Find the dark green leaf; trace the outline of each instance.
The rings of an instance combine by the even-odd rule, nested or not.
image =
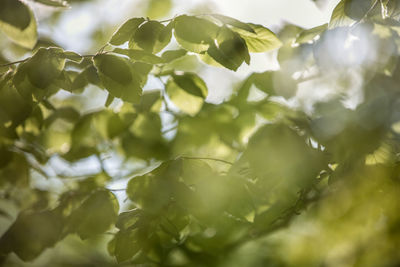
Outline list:
[[[139,75],[135,72],[131,62],[124,58],[112,55],[105,54],[103,55],[98,55],[94,58],[94,62],[96,69],[97,69],[102,83],[109,92],[114,96],[126,101],[134,103],[138,103],[140,99],[141,91],[141,79]]]
[[[62,228],[62,221],[60,217],[51,211],[43,211],[41,212],[32,212],[34,213],[24,212],[20,213],[16,220],[7,231],[0,239],[0,250],[2,254],[12,252],[16,253],[23,261],[30,261],[34,259],[42,253],[47,248],[54,246],[60,237]]]
[[[140,244],[140,240],[138,240],[137,229],[133,230],[127,231],[119,231],[115,237],[115,247],[114,254],[116,258],[118,263],[120,263],[126,261],[130,259],[138,252],[142,249],[142,244]]]
[[[206,98],[208,94],[208,90],[206,85],[204,81],[197,75],[193,73],[185,73],[182,75],[175,75],[177,74],[172,75],[173,81],[181,88],[188,93],[202,98]]]
[[[115,196],[111,192],[104,190],[99,190],[93,193],[83,202],[79,208],[72,213],[69,225],[69,230],[72,232],[76,232],[83,240],[105,232],[110,228],[112,224],[116,222],[119,209],[119,205]]]
[[[148,52],[152,53],[156,53],[160,51],[164,47],[168,44],[169,40],[168,36],[168,28],[162,24],[157,21],[148,21],[141,25],[134,35],[129,44],[130,48],[134,48],[136,46]],[[167,28],[167,32],[165,32],[166,27]]]
[[[376,0],[345,0],[344,3],[344,11],[347,16],[353,19],[358,20],[362,19],[367,13],[370,9],[375,1]]]
[[[250,58],[247,47],[246,42],[236,33],[225,27],[223,27],[219,32],[217,39],[217,44],[211,43],[209,48],[207,52],[212,58],[223,66],[229,69],[236,71],[241,65],[245,61],[248,65],[250,62]]]
[[[25,85],[27,80],[34,86],[39,89],[48,89],[53,82],[58,78],[62,71],[64,67],[65,62],[65,58],[63,55],[63,50],[59,48],[40,48],[29,60],[22,64],[18,68],[17,73],[14,77],[14,83],[20,92],[26,90]]]
[[[33,14],[31,10],[25,4],[18,0],[2,0],[0,3],[0,29],[13,41],[19,45],[31,49],[35,46],[37,39],[37,35],[36,22]]]

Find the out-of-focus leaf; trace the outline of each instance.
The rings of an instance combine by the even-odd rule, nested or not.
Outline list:
[[[173,7],[172,0],[150,0],[146,12],[148,17],[150,17],[152,19],[156,19],[161,18],[168,15]]]
[[[144,247],[140,243],[141,240],[138,240],[137,229],[133,229],[135,230],[125,231],[121,231],[116,234],[115,239],[115,245],[114,254],[116,258],[118,263],[120,263],[126,261],[130,259],[142,249]]]
[[[10,121],[13,123],[13,126],[17,126],[27,118],[31,114],[32,108],[32,98],[24,98],[16,89],[13,85],[9,77],[0,87],[0,120],[2,124],[6,123]]]
[[[141,210],[136,208],[119,214],[118,219],[116,223],[116,227],[121,230],[127,230],[133,226],[135,225],[135,224],[138,220],[142,212]]]
[[[131,62],[124,58],[112,55],[105,55],[98,55],[94,58],[94,62],[95,66],[99,73],[100,78],[102,82],[108,91],[114,96],[126,101],[134,103],[138,103],[140,101],[141,89],[141,84],[140,86],[141,78],[134,70]]]
[[[35,45],[37,41],[37,30],[36,21],[34,16],[31,10],[22,2],[18,0],[2,0],[0,3],[0,29],[13,41],[19,45],[29,49],[32,49]]]
[[[166,90],[168,96],[174,104],[175,105],[184,112],[193,116],[197,114],[200,110],[203,105],[204,101],[203,97],[194,95],[189,93],[182,88],[178,85],[172,80],[171,80],[167,83]]]
[[[139,112],[147,112],[151,111],[155,112],[159,112],[161,108],[161,102],[162,104],[161,97],[161,91],[159,90],[147,90],[149,91],[144,91],[140,102],[135,108],[137,108]]]
[[[299,186],[303,187],[309,185],[312,180],[315,179],[320,170],[323,157],[319,157],[318,153],[307,145],[304,139],[287,126],[280,124],[267,125],[259,129],[251,138],[247,149],[243,154],[242,160],[248,160],[250,166],[265,186],[271,188],[279,184],[287,184],[295,187]]]
[[[94,192],[82,203],[80,207],[71,214],[70,221],[68,226],[70,232],[76,232],[83,240],[105,232],[110,228],[112,224],[116,222],[119,209],[119,204],[113,193],[103,189]]]
[[[204,81],[197,75],[193,73],[188,73],[188,72],[181,75],[173,74],[172,77],[174,82],[181,88],[188,93],[202,98],[206,98],[208,94],[208,90],[206,85]]]
[[[168,63],[169,62],[173,61],[181,57],[182,57],[187,54],[187,51],[183,49],[178,49],[180,50],[169,50],[164,52],[161,57],[164,61]]]
[[[249,52],[254,52],[256,53],[261,52],[265,52],[279,48],[282,44],[281,42],[273,32],[266,28],[260,25],[249,23],[247,24],[253,29],[255,33],[250,32],[239,28],[233,27],[232,29],[238,33],[246,42]]]
[[[160,140],[161,138],[161,121],[160,117],[157,113],[149,112],[147,113],[143,113],[138,115],[138,116],[130,128],[133,133],[136,137],[138,137],[144,141],[151,142],[156,142]]]
[[[326,30],[328,26],[328,24],[324,24],[307,30],[302,31],[297,37],[295,41],[298,45],[299,44],[305,43],[311,41],[316,37]]]
[[[24,212],[20,213],[16,220],[7,231],[0,239],[0,250],[2,254],[6,253],[15,252],[23,261],[30,261],[34,259],[42,253],[47,248],[54,246],[60,237],[62,228],[62,222],[61,217],[51,211],[42,211],[40,212]]]
[[[130,38],[134,35],[140,24],[144,23],[144,18],[132,18],[124,23],[113,35],[109,43],[113,45],[121,45],[130,40]]]

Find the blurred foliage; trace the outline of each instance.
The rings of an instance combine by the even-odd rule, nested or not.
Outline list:
[[[341,0],[334,9],[329,23],[308,30],[286,23],[275,34],[266,27],[218,14],[180,15],[171,19],[155,20],[167,16],[173,7],[173,1],[146,1],[144,17],[127,19],[111,36],[105,37],[100,28],[93,30],[95,40],[108,39],[107,44],[94,44],[101,49],[89,55],[64,50],[52,39],[37,34],[37,25],[54,23],[67,6],[80,9],[78,1],[38,0],[34,1],[4,0],[0,3],[0,29],[5,39],[0,42],[0,207],[0,261],[6,266],[369,266],[399,266],[400,218],[399,212],[400,194],[400,60],[400,1]],[[252,53],[270,52],[276,52],[280,69],[252,73],[235,85],[232,94],[219,104],[209,102],[209,93],[220,88],[209,88],[204,69],[219,67],[234,71],[251,62]],[[306,85],[322,97],[308,106],[297,103],[301,89]],[[37,22],[30,2],[55,10],[52,19]],[[319,92],[328,87],[332,89],[328,94]]]

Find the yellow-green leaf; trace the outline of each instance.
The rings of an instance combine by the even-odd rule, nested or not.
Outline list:
[[[25,4],[18,0],[0,0],[0,28],[12,41],[25,48],[32,49],[35,45],[37,41],[37,27],[35,18],[31,10]]]
[[[265,52],[279,48],[282,44],[278,38],[273,32],[266,28],[260,25],[249,23],[247,24],[256,32],[254,33],[239,28],[233,27],[232,29],[238,33],[239,33],[241,37],[245,40],[249,50],[249,52],[254,52],[256,53],[261,52]]]

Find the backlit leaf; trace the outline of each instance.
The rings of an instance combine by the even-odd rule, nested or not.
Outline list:
[[[232,70],[236,71],[241,65],[245,61],[248,65],[250,62],[250,55],[249,55],[246,43],[238,34],[225,27],[222,27],[217,37],[217,44],[211,43],[209,48],[207,52],[213,59],[225,67]]]
[[[124,58],[107,54],[103,55],[98,55],[94,58],[94,62],[95,66],[99,73],[100,78],[102,82],[108,91],[114,96],[126,101],[134,103],[138,103],[140,99],[141,91],[141,84],[140,86],[141,78],[134,70],[131,62]]]
[[[130,39],[134,34],[138,28],[140,24],[144,23],[144,18],[132,18],[124,23],[113,35],[109,43],[113,45],[121,45],[130,40]]]
[[[266,28],[260,25],[249,23],[247,24],[256,32],[254,33],[250,32],[242,29],[234,27],[233,30],[240,34],[241,37],[245,40],[249,50],[249,52],[254,52],[256,53],[261,52],[265,52],[279,48],[282,44],[281,42],[273,32]]]
[[[187,50],[198,53],[208,49],[209,43],[213,41],[217,36],[219,28],[218,26],[210,21],[203,19],[191,16],[182,15],[174,19],[175,25],[174,27],[175,31],[174,33],[177,40],[180,45]]]

